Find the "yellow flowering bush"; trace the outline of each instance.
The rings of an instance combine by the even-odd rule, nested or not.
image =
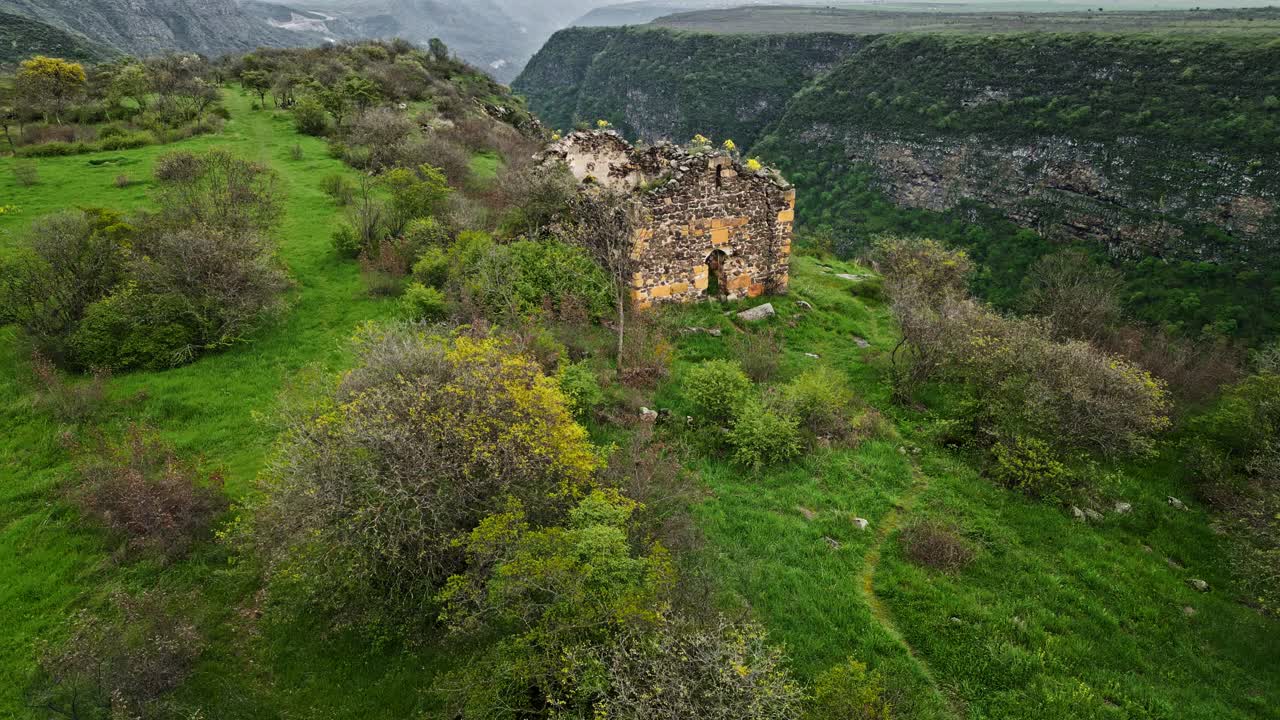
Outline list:
[[[602,119],[596,121],[597,128],[603,130],[612,127],[612,125],[609,121]]]
[[[388,330],[366,329],[358,339],[359,362],[324,402],[292,419],[274,461],[263,480],[264,499],[256,515],[252,541],[265,558],[275,584],[342,616],[355,615],[399,627],[421,624],[442,581],[463,566],[464,552],[458,543],[488,515],[502,509],[511,498],[519,501],[531,522],[541,523],[558,517],[587,491],[601,462],[583,429],[574,422],[562,391],[533,360],[515,353],[502,339],[437,334],[397,326]]]
[[[732,139],[726,139],[722,146],[724,150],[731,153],[736,152],[737,147]]]
[[[750,158],[745,165],[746,169],[751,172],[759,172],[763,167],[762,163],[756,158]]]

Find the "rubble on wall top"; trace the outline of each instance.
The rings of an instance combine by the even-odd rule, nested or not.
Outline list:
[[[609,151],[623,153],[650,179],[648,191],[659,194],[675,190],[696,171],[702,171],[714,166],[732,169],[740,176],[759,178],[782,190],[793,188],[776,169],[766,166],[757,171],[751,171],[734,154],[710,147],[692,152],[681,145],[665,140],[643,147],[636,147],[614,129],[576,130],[549,144],[536,158],[542,162],[550,158],[566,159],[573,153],[584,149],[590,151]],[[658,182],[664,178],[670,178],[665,182]]]

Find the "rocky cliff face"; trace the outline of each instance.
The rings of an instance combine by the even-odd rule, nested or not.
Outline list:
[[[1222,153],[1198,152],[1182,155],[1174,149],[1153,146],[1137,137],[1120,138],[1117,143],[1080,142],[1064,136],[1037,137],[1020,143],[995,142],[976,136],[962,138],[912,137],[893,133],[841,132],[829,127],[809,128],[798,136],[839,152],[848,162],[871,167],[877,186],[899,206],[938,212],[950,211],[971,200],[1002,211],[1006,217],[1053,240],[1086,240],[1104,243],[1116,254],[1130,259],[1151,255],[1207,259],[1275,252],[1280,225],[1276,183],[1247,161]],[[1232,238],[1228,246],[1206,242],[1201,226],[1218,227]],[[1152,193],[1146,177],[1158,173],[1169,179],[1164,193]],[[1163,152],[1169,153],[1163,160],[1152,161]]]
[[[726,36],[694,35],[647,28],[577,28],[558,32],[530,62],[513,87],[530,99],[531,108],[552,126],[568,129],[579,123],[607,119],[627,134],[647,141],[668,140],[683,142],[700,133],[719,140],[732,139],[741,147],[749,147],[782,115],[792,97],[805,85],[866,45],[866,39],[848,35],[762,36]]]
[[[243,12],[235,0],[0,0],[0,9],[35,19],[53,26],[75,32],[125,53],[137,55],[150,55],[176,49],[195,52],[211,56],[246,51],[262,46],[288,46],[308,43],[307,37],[272,25]]]
[[[994,208],[1013,221],[1053,239],[1079,239],[1104,243],[1119,257],[1154,255],[1200,259],[1276,257],[1280,226],[1280,56],[1261,39],[1075,35],[731,36],[614,28],[569,31],[556,35],[515,84],[555,126],[602,117],[641,139],[686,138],[697,132],[734,140],[782,167],[800,190],[802,216],[822,210],[833,175],[863,176],[901,207],[946,212],[971,202]]]

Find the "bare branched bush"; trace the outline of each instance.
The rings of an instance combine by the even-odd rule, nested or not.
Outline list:
[[[47,357],[36,351],[31,356],[31,370],[39,403],[61,422],[80,423],[93,419],[103,412],[106,402],[106,386],[111,374],[104,371],[94,371],[89,379],[77,382],[66,378]]]
[[[157,163],[156,176],[160,183],[157,199],[163,221],[174,227],[182,228],[198,224],[234,231],[265,231],[278,222],[282,212],[282,202],[276,174],[266,166],[240,158],[226,150],[216,149],[199,156],[184,152],[161,158]]]
[[[776,331],[772,328],[759,332],[747,332],[735,334],[729,338],[727,344],[734,359],[740,364],[747,376],[757,383],[766,383],[772,381],[778,370],[782,353]]]
[[[138,285],[154,295],[181,299],[188,325],[195,333],[197,346],[203,349],[224,347],[242,341],[248,332],[264,320],[284,310],[283,293],[290,284],[273,241],[252,227],[212,226],[193,224],[146,233],[139,238],[132,268]]]
[[[1026,279],[1025,303],[1030,312],[1049,319],[1053,326],[1055,337],[1059,339],[1074,339],[1096,342],[1102,340],[1119,323],[1121,316],[1120,296],[1123,286],[1123,277],[1119,271],[1095,262],[1086,252],[1076,249],[1069,249],[1043,257],[1032,266]]]
[[[171,613],[166,606],[172,602],[155,592],[133,596],[118,594],[113,599],[113,613],[109,618],[81,611],[68,622],[67,638],[59,644],[43,643],[38,647],[37,672],[26,693],[28,705],[35,710],[75,720],[104,717],[121,718],[150,717],[175,709],[166,697],[190,675],[203,650],[203,642],[195,626]]]
[[[353,118],[348,129],[347,139],[349,145],[361,147],[367,149],[367,161],[360,167],[375,172],[400,165],[405,143],[418,131],[411,119],[404,114],[387,107],[379,107],[363,111]]]
[[[974,551],[951,529],[936,522],[919,522],[903,530],[900,535],[899,540],[904,552],[911,561],[919,565],[946,572],[953,572],[965,568],[974,558]]]
[[[84,513],[126,541],[127,547],[135,551],[154,551],[171,559],[184,555],[192,545],[206,535],[213,519],[227,508],[228,502],[222,492],[223,479],[219,472],[203,472],[196,463],[180,458],[173,447],[152,430],[132,424],[120,441],[114,441],[98,435],[92,442],[74,445],[76,483],[69,494]]]
[[[1109,454],[1150,452],[1154,436],[1169,427],[1169,401],[1165,384],[1140,367],[1081,341],[1055,341],[1048,321],[1034,318],[1007,318],[969,297],[963,290],[963,275],[954,275],[953,269],[968,267],[963,254],[947,252],[929,241],[881,240],[882,266],[895,273],[886,277],[895,312],[904,336],[894,355],[899,394],[909,394],[913,388],[930,379],[950,379],[963,383],[985,415],[978,420],[993,442],[996,437],[1035,436],[1062,448],[1083,449]]]

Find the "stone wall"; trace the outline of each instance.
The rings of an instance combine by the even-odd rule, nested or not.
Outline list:
[[[630,193],[638,208],[638,221],[632,240],[632,299],[635,306],[643,309],[656,303],[697,301],[713,293],[731,300],[787,291],[796,196],[795,190],[771,169],[749,170],[733,156],[708,150],[690,152],[669,143],[635,149],[614,132],[575,132],[549,147],[544,157],[563,161],[580,181]]]

